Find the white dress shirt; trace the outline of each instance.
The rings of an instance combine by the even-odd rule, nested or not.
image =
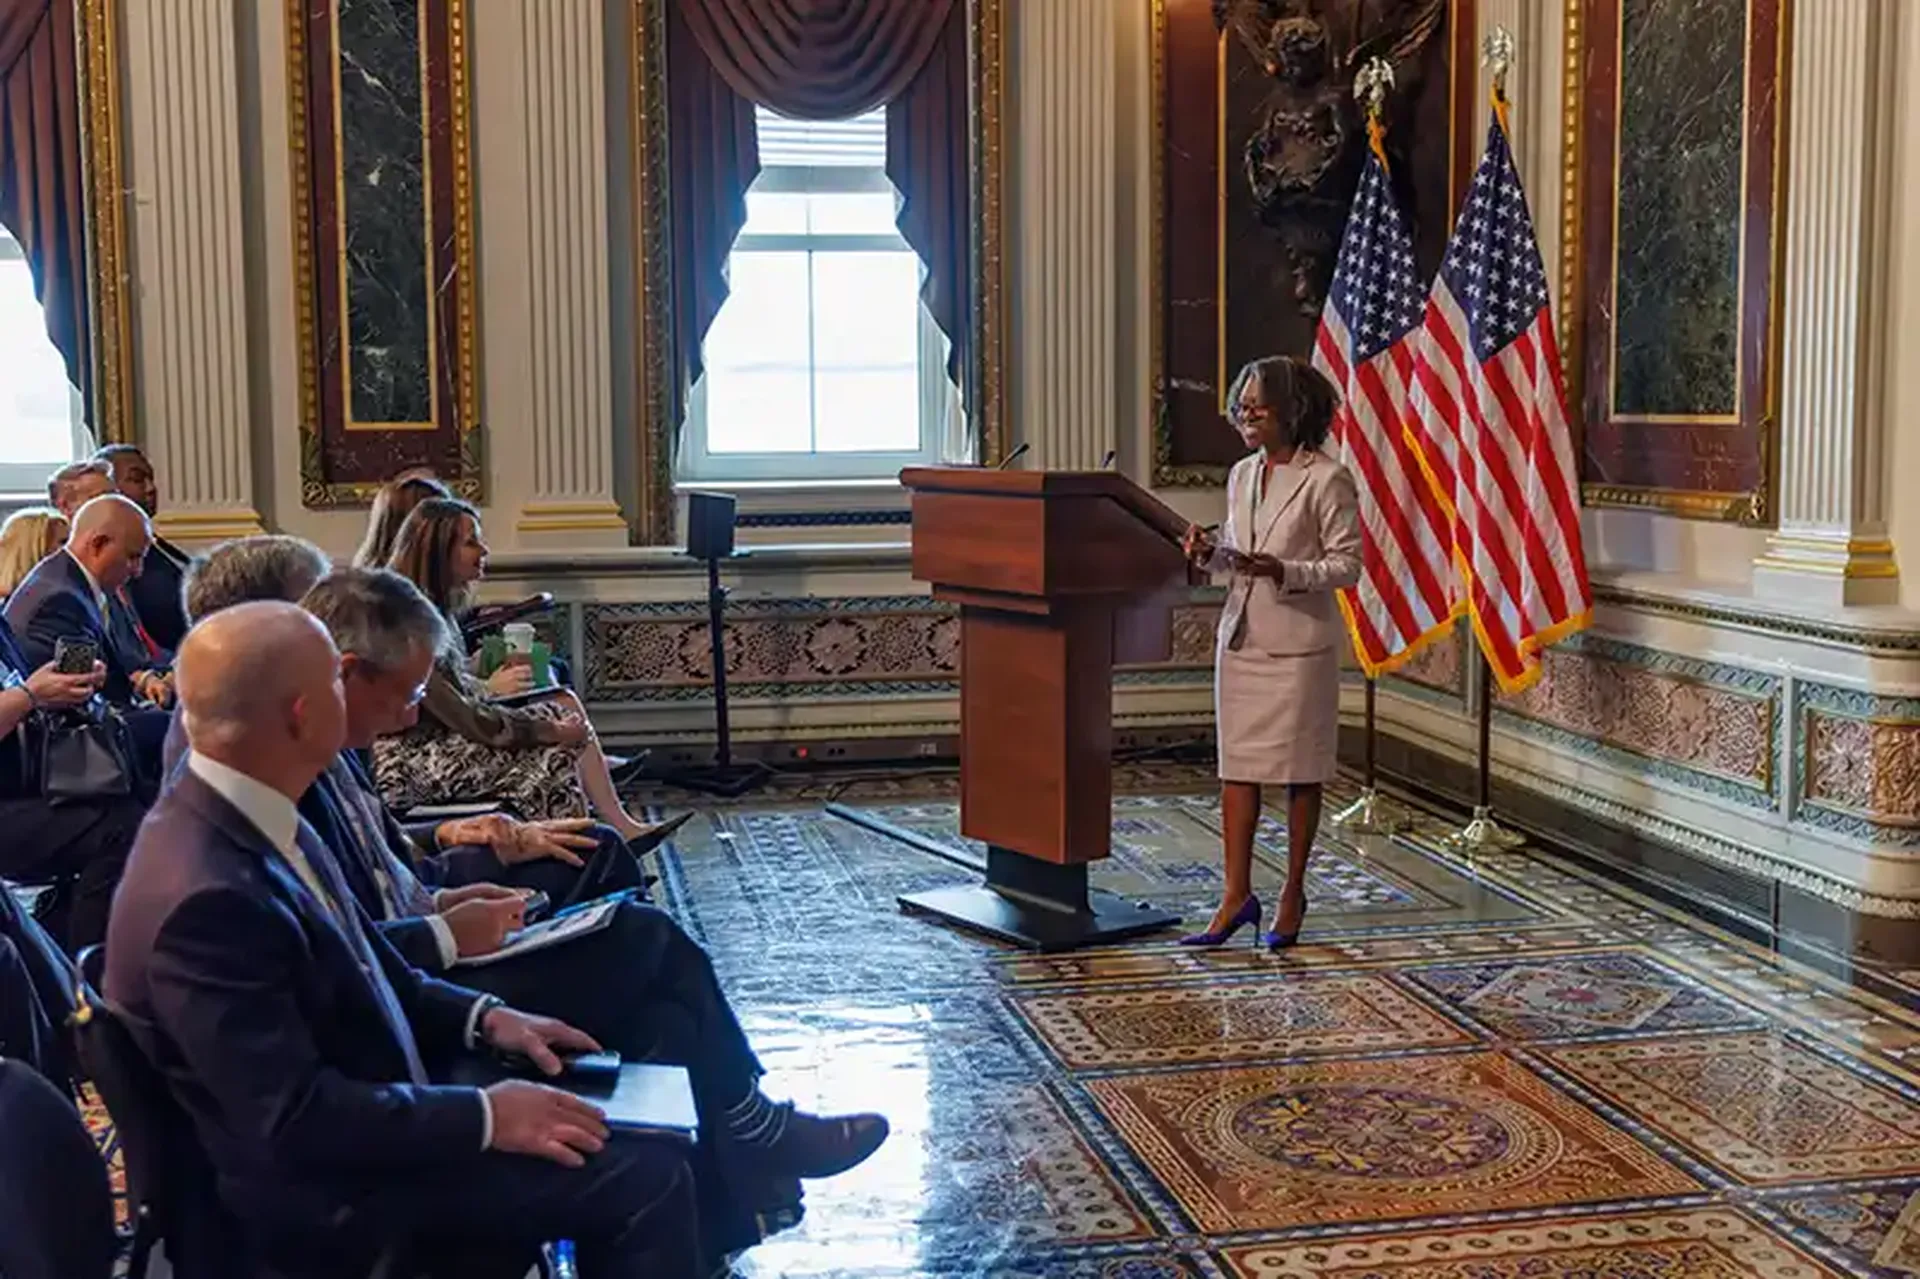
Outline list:
[[[236,809],[286,861],[303,884],[336,919],[353,904],[336,901],[298,844],[299,815],[294,801],[281,792],[229,766],[197,752],[189,752],[187,768]],[[479,1020],[497,1001],[484,996],[474,1002],[465,1027],[465,1043],[472,1048],[479,1037]],[[483,1090],[477,1092],[483,1113],[482,1150],[492,1146],[493,1120],[490,1101]]]

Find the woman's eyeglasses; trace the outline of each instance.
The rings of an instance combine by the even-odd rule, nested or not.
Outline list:
[[[1236,402],[1229,406],[1227,417],[1231,424],[1239,426],[1263,420],[1272,414],[1269,406],[1262,404],[1249,404]]]

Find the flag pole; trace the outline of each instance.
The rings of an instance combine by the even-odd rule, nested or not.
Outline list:
[[[1365,678],[1364,769],[1363,789],[1355,801],[1335,814],[1331,820],[1334,827],[1349,835],[1392,835],[1406,826],[1407,813],[1380,794],[1377,788],[1376,759],[1377,732],[1376,709],[1377,680],[1370,672]],[[1369,143],[1385,165],[1383,142],[1383,111],[1386,95],[1394,80],[1391,63],[1383,58],[1373,58],[1362,69],[1356,77],[1354,94],[1364,105],[1369,131]]]
[[[1444,841],[1448,848],[1469,855],[1513,850],[1525,842],[1524,837],[1501,826],[1494,816],[1492,806],[1491,710],[1495,692],[1493,670],[1482,652],[1479,663],[1477,773],[1476,798],[1469,823]]]
[[[1373,676],[1367,676],[1365,682],[1364,762],[1363,788],[1356,800],[1333,816],[1332,825],[1348,835],[1392,835],[1405,827],[1408,818],[1405,811],[1381,794],[1377,789],[1376,752],[1377,739],[1376,716],[1377,682]]]
[[[1483,649],[1476,645],[1479,655],[1477,759],[1478,769],[1476,800],[1469,823],[1444,841],[1447,847],[1471,857],[1475,854],[1511,850],[1525,843],[1524,837],[1501,826],[1492,814],[1491,710],[1496,687],[1494,673]],[[1507,125],[1505,86],[1516,48],[1513,37],[1504,26],[1497,26],[1484,41],[1483,64],[1492,70],[1492,107],[1504,131]]]

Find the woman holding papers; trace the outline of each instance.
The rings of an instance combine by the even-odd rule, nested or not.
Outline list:
[[[1303,360],[1278,355],[1251,362],[1238,374],[1228,401],[1230,419],[1252,452],[1228,474],[1226,519],[1218,531],[1190,527],[1184,548],[1195,566],[1232,575],[1218,630],[1215,688],[1225,861],[1225,892],[1207,931],[1183,938],[1183,945],[1216,947],[1263,915],[1251,883],[1252,854],[1265,786],[1285,786],[1288,796],[1289,873],[1271,928],[1260,937],[1269,950],[1282,950],[1297,941],[1306,909],[1305,872],[1321,809],[1322,786],[1336,771],[1341,626],[1334,593],[1357,582],[1361,569],[1361,540],[1355,480],[1341,464],[1323,451],[1339,400],[1331,383]]]

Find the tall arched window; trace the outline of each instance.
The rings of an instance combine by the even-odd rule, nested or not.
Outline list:
[[[32,496],[44,501],[49,474],[92,449],[79,393],[67,380],[64,361],[47,336],[44,317],[35,295],[30,269],[19,243],[0,226],[0,351],[6,351],[6,375],[0,378],[0,496]]]

